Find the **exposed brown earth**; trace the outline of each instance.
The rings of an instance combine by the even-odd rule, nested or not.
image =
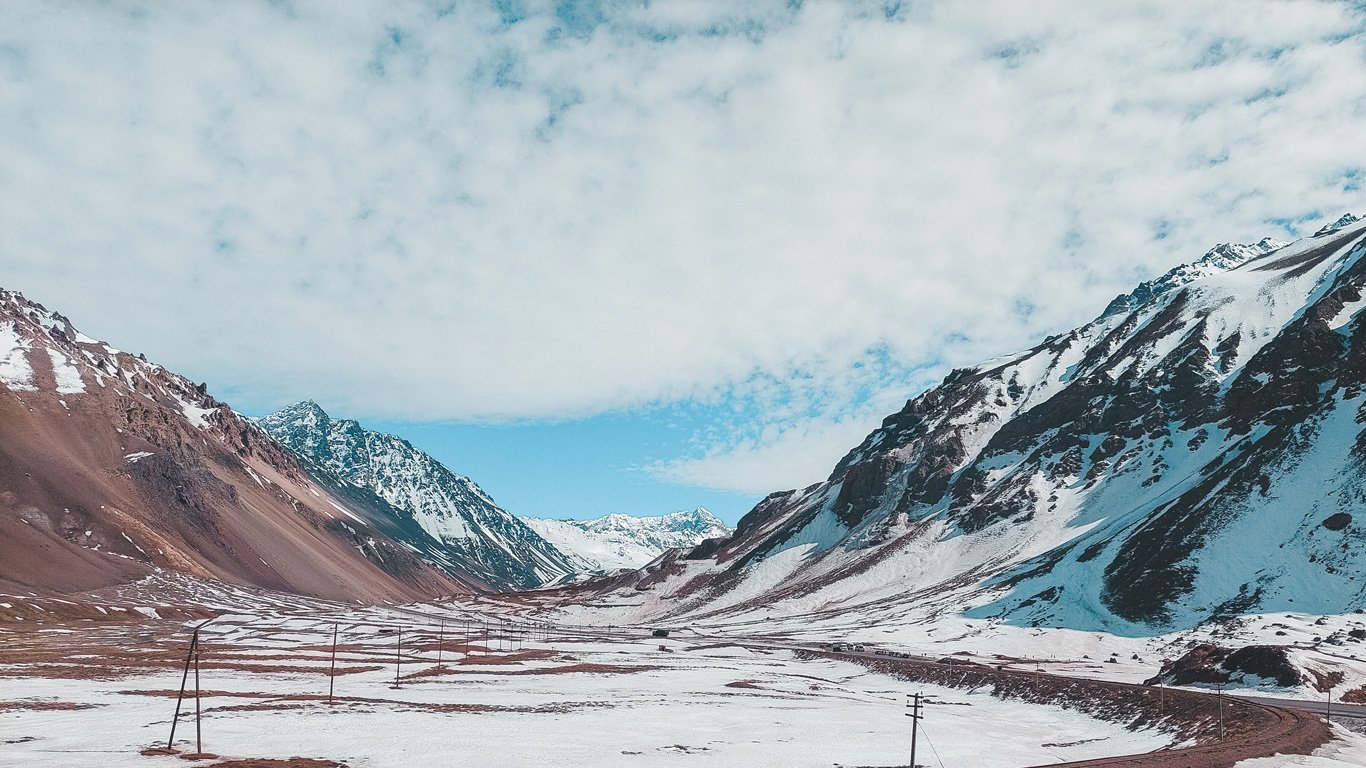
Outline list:
[[[221,763],[214,764],[214,768],[346,768],[346,764],[330,760],[316,760],[310,757],[292,757],[287,760],[226,760]]]
[[[346,764],[334,761],[299,757],[293,757],[286,759],[234,759],[213,763],[213,768],[347,768]],[[180,754],[177,750],[155,747],[141,751],[143,756],[158,756],[177,755],[183,759],[191,761],[218,759],[218,755],[203,753]]]
[[[26,700],[0,701],[0,712],[27,711],[51,711],[80,710],[93,708],[99,705],[63,701],[32,699]]]

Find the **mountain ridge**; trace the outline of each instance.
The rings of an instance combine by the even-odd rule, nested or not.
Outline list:
[[[71,592],[113,585],[168,567],[201,578],[331,598],[373,600],[426,598],[469,590],[466,584],[432,568],[388,535],[401,533],[372,499],[338,497],[320,485],[290,453],[199,385],[162,367],[79,333],[67,318],[12,291],[0,290],[0,391],[0,463],[0,581],[31,589]]]
[[[254,421],[266,432],[318,470],[351,485],[376,494],[442,544],[445,552],[436,561],[443,566],[478,574],[482,581],[495,590],[534,588],[561,579],[575,570],[569,559],[520,520],[497,505],[473,480],[457,473],[400,437],[363,428],[356,420],[331,418],[316,402],[305,400]]]
[[[703,507],[692,510],[681,510],[656,516],[639,516],[612,514],[590,520],[561,520],[527,517],[521,519],[563,551],[569,552],[577,558],[580,574],[603,574],[622,569],[634,569],[644,566],[668,550],[695,546],[705,540],[729,535],[731,529]]]
[[[1020,353],[959,370],[911,400],[841,459],[826,480],[803,489],[773,493],[742,518],[731,538],[652,566],[617,588],[647,589],[654,612],[697,618],[750,611],[866,610],[889,616],[912,605],[1016,624],[1142,634],[1220,620],[1252,610],[1348,611],[1366,602],[1366,559],[1350,543],[1361,540],[1362,463],[1366,458],[1365,416],[1366,325],[1358,321],[1366,278],[1366,223],[1350,217],[1285,247],[1268,239],[1252,246],[1220,246],[1119,298],[1093,321]]]

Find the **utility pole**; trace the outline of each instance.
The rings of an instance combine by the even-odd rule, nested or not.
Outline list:
[[[1225,683],[1216,683],[1219,712],[1219,739],[1223,741],[1224,735],[1223,693]]]
[[[400,625],[397,631],[396,667],[394,689],[398,689],[400,685],[401,659],[402,637],[402,626]]]
[[[1331,712],[1332,694],[1333,686],[1330,684],[1327,695],[1327,701],[1326,720],[1331,726]]]
[[[195,714],[196,736],[196,755],[200,755],[204,754],[202,747],[201,714],[200,687],[200,653],[197,638],[197,630],[194,645],[194,668],[195,690]]]
[[[332,706],[333,702],[335,680],[335,672],[338,630],[339,626],[338,623],[334,623],[334,634],[331,653],[331,659],[329,677],[329,687],[328,704]]]
[[[173,754],[174,736],[179,719],[187,685],[190,670],[192,665],[195,673],[196,722],[196,754],[203,754],[201,725],[199,663],[200,648],[199,637],[199,630],[215,619],[209,619],[199,624],[193,629],[174,716],[172,720],[171,731],[167,741],[166,754]]]
[[[1171,660],[1168,658],[1163,658],[1161,661],[1162,666],[1160,667],[1158,676],[1159,684],[1159,712],[1161,715],[1164,711],[1165,689],[1165,682],[1162,676],[1163,672],[1169,668]]]
[[[912,701],[907,703],[907,708],[912,710],[904,714],[913,719],[912,728],[912,733],[910,757],[910,768],[916,768],[916,752],[917,742],[918,722],[923,716],[921,713],[921,693],[916,693],[911,697]]]
[[[436,667],[439,669],[442,665],[442,655],[444,640],[444,619],[441,619],[439,626],[437,663]]]

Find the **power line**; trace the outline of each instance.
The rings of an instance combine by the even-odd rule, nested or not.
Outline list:
[[[927,729],[922,725],[920,730],[924,731],[925,739],[941,768],[945,768],[943,761],[933,744],[932,741],[928,735]]]

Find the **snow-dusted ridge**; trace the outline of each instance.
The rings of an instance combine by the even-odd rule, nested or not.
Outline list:
[[[417,523],[428,535],[442,543],[446,551],[438,563],[478,574],[493,589],[533,588],[560,579],[576,570],[576,564],[521,521],[498,506],[475,482],[454,472],[429,455],[396,436],[365,429],[355,420],[333,419],[313,401],[304,401],[255,421],[267,433],[301,457],[311,467],[349,485],[372,492]]]
[[[656,516],[642,517],[614,514],[591,520],[559,520],[522,517],[522,521],[559,549],[573,556],[580,573],[599,574],[624,569],[635,569],[646,565],[668,550],[694,546],[705,540],[729,535],[732,530],[703,507]]]

